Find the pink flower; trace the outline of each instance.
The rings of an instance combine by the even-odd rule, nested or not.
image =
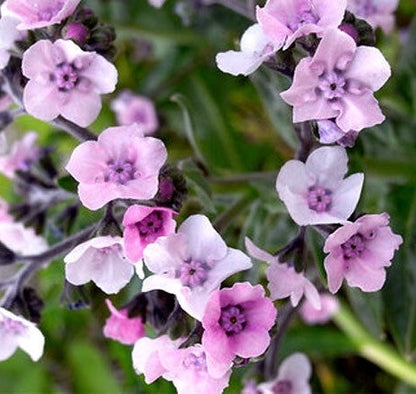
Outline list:
[[[278,258],[257,247],[249,238],[245,238],[245,245],[250,256],[259,260],[269,263],[270,265],[266,270],[266,275],[269,282],[268,287],[272,300],[282,299],[290,296],[290,299],[293,306],[296,307],[303,296],[304,295],[310,303],[318,309],[320,308],[320,299],[318,291],[312,283],[301,273],[297,273],[293,266],[279,262]]]
[[[311,388],[308,382],[310,378],[312,370],[311,365],[307,357],[301,353],[294,353],[283,361],[280,366],[277,378],[270,382],[267,382],[259,385],[258,388],[262,394],[288,393],[299,394],[312,394]]]
[[[30,356],[33,361],[38,361],[43,353],[45,339],[40,330],[31,322],[1,307],[0,308],[0,361],[3,361],[12,356],[17,349],[19,347]]]
[[[177,233],[158,238],[155,243],[148,245],[144,251],[144,261],[149,270],[155,273],[144,280],[142,291],[160,289],[175,295],[182,309],[196,319],[201,321],[210,294],[219,287],[223,280],[237,272],[248,269],[252,266],[249,257],[242,252],[228,247],[206,217],[202,215],[194,215],[187,218],[180,227]]]
[[[159,125],[155,108],[153,102],[149,99],[143,96],[133,94],[132,92],[125,90],[112,102],[111,106],[112,110],[116,112],[117,122],[121,125],[129,125],[136,123],[145,135],[150,135],[155,133]]]
[[[231,370],[226,371],[222,376],[216,378],[211,376],[207,368],[206,353],[201,345],[197,344],[183,349],[176,349],[172,347],[168,347],[163,350],[160,360],[166,371],[162,376],[173,383],[177,390],[178,394],[221,394],[227,386],[231,374]]]
[[[110,317],[107,318],[103,331],[104,336],[115,340],[123,344],[130,345],[134,344],[139,339],[145,335],[145,326],[140,317],[129,318],[127,309],[117,310],[109,299],[106,299],[107,306],[111,313]]]
[[[386,60],[379,50],[375,47],[361,46],[357,48],[355,41],[347,34],[337,29],[332,29],[325,33],[313,57],[304,58],[300,61],[295,70],[293,83],[289,89],[281,93],[283,100],[294,107],[293,112],[293,121],[296,123],[311,120],[334,119],[339,128],[345,132],[352,130],[359,131],[364,128],[373,126],[382,122],[384,117],[372,92],[379,90],[391,75],[390,67]]]
[[[2,222],[13,222],[13,218],[8,212],[9,207],[8,206],[7,202],[1,198],[0,199],[0,227]]]
[[[279,49],[273,45],[269,38],[265,36],[259,24],[254,24],[247,29],[242,36],[240,42],[241,51],[230,51],[218,53],[216,57],[217,66],[222,71],[236,76],[240,74],[247,76],[256,70],[263,62],[268,60]]]
[[[316,309],[312,303],[307,300],[304,301],[299,311],[301,317],[304,322],[310,325],[319,324],[326,324],[339,309],[339,303],[336,297],[328,294],[321,294],[320,297],[321,309]]]
[[[343,19],[346,6],[346,0],[285,0],[268,0],[266,4],[263,8],[257,7],[257,19],[266,36],[276,44],[279,48],[283,46],[284,51],[298,38],[315,32],[320,37],[328,28],[337,28]]]
[[[35,29],[59,23],[69,16],[73,14],[80,0],[39,0],[35,1],[31,0],[6,0],[1,9],[2,15],[12,15],[20,19],[21,23],[17,27],[22,30]]]
[[[380,27],[386,34],[391,32],[394,26],[394,18],[393,14],[397,7],[400,0],[348,0],[347,9],[353,13],[359,18],[363,19],[367,22],[374,28]]]
[[[358,202],[361,192],[364,177],[362,173],[354,174],[344,179],[343,178],[347,171],[348,157],[343,147],[321,147],[311,153],[305,163],[298,160],[291,160],[284,164],[279,173],[276,182],[276,189],[280,198],[285,204],[293,220],[300,226],[317,224],[344,223],[353,212]]]
[[[17,254],[24,256],[35,255],[44,252],[49,246],[43,237],[36,235],[35,231],[31,228],[24,227],[22,223],[15,222],[14,223],[8,214],[4,219],[6,220],[0,222],[0,240],[4,245]]]
[[[114,91],[117,80],[117,69],[103,57],[94,52],[83,52],[73,41],[59,39],[53,43],[48,40],[41,40],[32,45],[23,55],[22,67],[23,73],[29,80],[24,89],[23,96],[24,106],[28,113],[42,120],[51,121],[60,115],[82,127],[86,127],[95,120],[101,109],[101,102],[100,95]]]
[[[68,254],[64,257],[65,267],[65,275],[67,280],[76,286],[84,284],[91,280],[100,288],[108,294],[119,292],[130,280],[134,272],[134,266],[126,258],[122,249],[122,237],[101,236],[89,240],[77,246]]]
[[[183,337],[173,341],[166,335],[153,339],[145,337],[140,339],[135,343],[132,354],[133,366],[137,374],[144,374],[145,382],[149,384],[153,382],[164,374],[167,370],[162,363],[163,357],[161,354],[168,349],[177,349],[184,340]]]
[[[147,245],[156,241],[161,236],[169,235],[175,231],[176,223],[173,219],[175,212],[168,208],[160,207],[151,207],[140,205],[132,205],[126,211],[123,218],[123,225],[125,228],[123,235],[124,243],[127,257],[134,263],[143,257],[143,250]]]
[[[99,135],[98,141],[87,141],[75,148],[66,167],[67,171],[79,182],[78,191],[81,202],[89,209],[94,210],[101,208],[108,202],[118,198],[151,199],[157,192],[159,171],[166,159],[167,154],[163,141],[150,137],[144,137],[137,125],[108,128]]]
[[[16,170],[24,171],[29,170],[32,163],[40,157],[41,152],[40,148],[36,145],[37,133],[28,131],[22,139],[14,143],[12,146],[9,155],[0,155],[0,172],[10,178],[14,178],[14,174]]]
[[[384,214],[366,215],[351,223],[347,223],[329,236],[325,243],[324,252],[330,254],[325,258],[324,265],[327,273],[329,290],[333,293],[337,292],[341,286],[344,277],[349,286],[357,287],[366,292],[373,292],[381,289],[386,279],[385,267],[390,266],[394,253],[402,243],[402,237],[393,233],[389,226],[389,215]]]
[[[202,338],[202,344],[206,353],[208,370],[212,376],[217,377],[223,376],[229,369],[235,356],[246,358],[256,357],[264,353],[268,346],[270,341],[269,331],[275,322],[277,312],[270,299],[265,297],[263,288],[259,285],[253,286],[247,282],[234,284],[233,288],[227,288],[215,291],[210,296],[202,321],[204,332]]]
[[[24,38],[26,36],[16,29],[16,27],[19,22],[18,20],[12,17],[6,16],[3,15],[0,20],[0,38],[1,36],[0,45],[0,70],[4,68],[8,64],[11,53],[11,50],[15,49],[15,41],[19,40]]]

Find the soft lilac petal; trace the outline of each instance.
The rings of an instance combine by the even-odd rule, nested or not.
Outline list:
[[[384,268],[376,269],[371,269],[364,260],[356,258],[349,266],[349,269],[345,273],[345,277],[349,286],[354,287],[359,287],[362,291],[367,292],[372,292],[379,291],[383,286],[386,279],[386,272]]]
[[[327,273],[328,285],[330,292],[334,294],[339,290],[342,284],[343,279],[344,275],[344,264],[343,259],[333,257],[330,255],[325,258],[324,262],[324,266]]]
[[[70,100],[65,104],[60,106],[60,114],[65,118],[69,120],[82,127],[86,127],[94,121],[98,115],[101,109],[101,101],[100,96],[96,93],[89,91],[85,92],[75,89],[71,96]]]
[[[59,114],[59,102],[55,100],[56,90],[53,85],[45,86],[41,85],[33,80],[29,80],[24,89],[23,96],[24,107],[28,113],[42,120],[49,121],[55,119]]]
[[[257,7],[256,12],[256,17],[263,30],[264,34],[272,41],[275,43],[276,47],[282,47],[285,42],[287,36],[292,33],[290,29],[285,25],[269,13],[266,8]]]
[[[252,330],[247,328],[237,335],[240,337],[236,340],[230,339],[230,348],[233,353],[243,358],[256,357],[264,353],[269,345],[270,341],[270,337],[267,330],[262,330],[254,329]]]
[[[264,59],[253,53],[248,53],[230,50],[230,51],[218,53],[216,56],[216,63],[218,68],[222,71],[230,74],[235,76],[240,75],[246,76],[252,73],[259,67],[260,67]]]
[[[312,372],[312,368],[309,360],[304,354],[300,353],[295,353],[290,356],[286,358],[281,364],[279,368],[279,372],[278,377],[279,380],[288,380],[292,382],[301,381],[306,381],[310,379]]]
[[[27,326],[27,330],[24,335],[19,336],[17,340],[18,346],[30,356],[33,361],[38,361],[43,354],[45,341],[45,338],[39,329],[35,325],[31,324]]]
[[[266,252],[258,247],[247,237],[245,237],[245,245],[248,252],[250,256],[259,260],[262,261],[266,262],[270,264],[277,262],[278,258]]]
[[[286,199],[286,194],[289,189],[291,193],[300,194],[307,194],[308,188],[314,184],[316,180],[316,176],[321,174],[316,174],[307,171],[305,164],[298,160],[290,160],[286,162],[279,172],[276,181],[276,189],[278,193],[280,198],[285,201]]]
[[[22,62],[22,69],[23,75],[30,79],[37,78],[40,73],[50,73],[56,65],[65,60],[64,52],[59,48],[55,48],[50,40],[40,40],[26,50]]]

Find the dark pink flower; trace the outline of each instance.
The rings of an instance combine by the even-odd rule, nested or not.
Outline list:
[[[1,9],[2,15],[12,15],[18,18],[21,22],[17,27],[22,30],[35,29],[55,24],[60,22],[72,14],[75,10],[80,1],[81,0],[5,0]]]
[[[134,344],[139,339],[145,335],[145,326],[140,317],[129,318],[127,309],[117,310],[109,299],[106,299],[107,306],[111,313],[110,317],[107,318],[103,331],[105,337],[113,339],[123,344],[130,345]]]
[[[151,199],[158,191],[158,177],[159,171],[166,159],[167,153],[162,141],[152,137],[144,137],[137,125],[108,128],[100,134],[97,141],[87,141],[75,148],[66,167],[67,171],[79,182],[78,191],[81,202],[89,209],[95,210],[100,208],[110,201],[118,198]]]
[[[202,321],[204,332],[202,338],[202,344],[206,353],[208,370],[212,376],[221,377],[231,366],[233,359],[237,356],[244,358],[259,357],[268,347],[270,340],[269,331],[275,322],[277,312],[271,300],[264,296],[264,289],[259,285],[253,286],[247,282],[237,283],[232,287],[214,291],[209,298]]]
[[[390,76],[391,72],[389,64],[379,50],[375,47],[363,46],[357,47],[355,41],[347,34],[337,29],[332,29],[325,33],[313,57],[304,58],[300,61],[295,70],[293,83],[289,89],[281,93],[281,97],[289,104],[293,106],[293,119],[295,123],[310,120],[335,119],[337,126],[345,133],[351,130],[358,131],[364,128],[373,126],[382,122],[384,118],[377,101],[372,94],[381,88]]]
[[[344,277],[349,286],[357,287],[366,292],[373,292],[381,289],[386,279],[385,267],[390,266],[394,253],[402,243],[402,237],[393,233],[389,226],[389,215],[384,214],[366,215],[351,223],[347,223],[330,235],[325,242],[324,252],[330,254],[325,258],[324,265],[327,273],[329,290],[333,293],[337,292],[341,286]]]
[[[115,88],[118,73],[115,67],[103,57],[94,52],[83,52],[73,41],[59,39],[53,43],[48,40],[41,40],[32,45],[23,55],[22,67],[23,73],[29,80],[24,88],[23,101],[25,108],[30,115],[45,121],[51,121],[60,115],[82,127],[86,127],[95,120],[101,109],[101,99],[99,95],[112,92]]]
[[[124,243],[127,257],[134,263],[143,257],[143,250],[147,245],[156,241],[160,236],[169,235],[175,231],[176,223],[173,219],[175,212],[168,208],[162,207],[152,207],[140,205],[132,205],[126,211],[123,218],[123,225],[125,228],[123,235]]]

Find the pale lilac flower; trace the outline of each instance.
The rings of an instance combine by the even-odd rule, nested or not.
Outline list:
[[[264,296],[264,289],[259,285],[253,286],[247,282],[234,284],[233,288],[226,288],[214,291],[211,295],[207,304],[202,321],[204,331],[202,337],[202,344],[205,350],[208,370],[212,376],[218,377],[222,376],[230,369],[233,359],[237,356],[244,358],[257,357],[264,353],[270,342],[269,330],[275,323],[277,312],[271,300]]]
[[[194,215],[187,218],[179,228],[177,233],[158,238],[155,243],[148,245],[144,251],[144,261],[146,265],[154,274],[144,280],[142,291],[160,289],[175,295],[182,309],[196,319],[201,321],[210,294],[219,287],[223,280],[237,272],[251,268],[252,264],[248,256],[239,250],[228,247],[206,217],[202,215]]]
[[[132,353],[133,368],[137,374],[144,374],[144,379],[147,384],[150,384],[163,375],[168,370],[162,365],[163,352],[169,349],[177,349],[184,339],[180,338],[174,341],[171,340],[168,335],[163,335],[154,339],[146,337],[139,339],[135,344]]]
[[[19,40],[24,38],[24,34],[16,29],[16,27],[19,21],[15,18],[6,16],[2,16],[0,20],[0,70],[4,68],[8,64],[12,49],[15,49],[15,41]]]
[[[115,100],[112,101],[111,108],[116,114],[117,122],[121,125],[130,125],[134,123],[138,125],[145,135],[150,135],[155,133],[159,125],[155,107],[152,101],[146,97],[135,94],[125,89]]]
[[[257,7],[257,19],[266,36],[277,45],[285,50],[298,38],[315,32],[320,38],[327,29],[338,27],[343,18],[346,7],[346,0],[268,0],[266,4],[263,8]]]
[[[147,199],[154,197],[158,189],[158,177],[159,171],[166,159],[167,155],[166,148],[161,140],[151,137],[144,137],[137,125],[108,128],[99,135],[97,141],[87,141],[81,144],[74,150],[66,167],[67,171],[79,182],[78,193],[81,201],[88,209],[95,210],[101,208],[108,202],[118,198]]]
[[[12,15],[19,19],[21,22],[17,27],[22,30],[35,29],[59,23],[66,18],[73,14],[80,0],[10,0],[6,0],[3,4],[1,8],[2,15]]]
[[[312,283],[305,277],[303,273],[299,273],[295,271],[294,267],[284,263],[279,262],[278,257],[274,256],[259,248],[248,238],[245,238],[245,245],[250,256],[259,260],[269,263],[271,265],[265,270],[268,281],[268,287],[272,301],[289,297],[293,306],[296,307],[304,294],[308,301],[318,309],[320,308],[320,299],[318,291]]]
[[[391,75],[390,66],[380,51],[376,47],[363,46],[357,47],[352,37],[338,29],[326,31],[313,57],[308,57],[301,60],[295,70],[293,83],[289,89],[281,93],[283,100],[293,106],[293,119],[295,123],[311,120],[335,119],[337,125],[342,131],[347,132],[351,130],[357,131],[381,123],[385,118],[381,111],[373,93],[381,88]]]
[[[380,27],[386,34],[391,32],[394,26],[394,12],[397,8],[399,0],[348,0],[347,10],[355,14],[359,18],[363,19],[367,22],[374,28]]]
[[[336,297],[329,294],[320,294],[320,299],[321,307],[322,308],[318,309],[307,299],[303,302],[299,311],[301,317],[304,322],[310,325],[319,324],[326,324],[337,312],[339,308],[339,303]]]
[[[18,347],[28,354],[33,361],[38,361],[43,353],[45,340],[43,335],[39,329],[31,322],[1,307],[0,308],[0,361],[3,361],[12,356]]]
[[[216,56],[216,61],[218,68],[222,71],[236,76],[240,74],[247,76],[253,72],[265,61],[271,58],[273,55],[279,48],[273,44],[269,38],[265,36],[259,24],[254,24],[247,29],[242,36],[240,42],[240,47],[241,51],[230,51],[218,53]]]
[[[231,370],[226,371],[222,376],[216,378],[211,376],[207,367],[206,354],[201,344],[197,344],[183,349],[176,349],[168,346],[163,352],[163,356],[160,360],[162,364],[167,370],[162,376],[167,380],[172,381],[177,390],[178,394],[221,394],[227,386],[231,374]]]
[[[5,155],[0,155],[0,172],[10,178],[14,178],[14,174],[16,170],[24,171],[28,171],[33,163],[38,160],[41,154],[41,149],[37,146],[36,141],[38,136],[36,132],[28,132],[21,140],[17,141],[12,145],[9,153]]]
[[[134,272],[134,266],[127,259],[124,255],[122,238],[117,236],[100,236],[89,240],[77,246],[68,254],[64,257],[65,267],[65,275],[67,280],[76,286],[85,284],[91,280],[107,294],[118,293],[130,280]]]
[[[285,163],[281,169],[276,180],[276,189],[280,198],[285,204],[293,220],[300,226],[319,224],[344,223],[353,212],[358,202],[360,196],[364,178],[362,173],[355,174],[343,179],[348,170],[347,165],[348,157],[343,147],[321,147],[311,153],[305,163],[298,160],[291,160]]]
[[[175,212],[168,208],[162,207],[154,207],[139,205],[131,205],[126,211],[123,218],[123,225],[125,228],[123,234],[126,255],[131,261],[135,262],[142,258],[144,248],[149,244],[155,242],[157,238],[174,233],[176,225],[176,223],[173,219]]]
[[[82,127],[86,127],[95,120],[101,109],[101,94],[109,93],[113,91],[117,82],[117,69],[103,57],[94,52],[83,52],[73,41],[59,39],[53,43],[48,40],[42,40],[35,43],[23,54],[22,69],[24,76],[29,79],[24,89],[23,96],[23,101],[25,108],[30,115],[45,121],[51,121],[60,115]]]
[[[312,372],[312,368],[309,360],[303,353],[295,353],[283,360],[283,361],[280,365],[277,378],[270,382],[263,383],[258,386],[261,394],[274,394],[278,393],[287,394],[311,394],[312,392],[309,384],[309,380]]]
[[[338,127],[334,121],[330,120],[320,120],[322,121],[317,121],[318,131],[320,138],[320,144],[331,144],[335,142],[341,146],[346,147],[353,147],[357,138],[359,134],[358,132],[351,130],[346,133]]]
[[[148,3],[154,7],[158,8],[162,7],[166,0],[148,0]]]
[[[330,235],[325,242],[324,252],[330,254],[325,258],[324,266],[327,273],[329,290],[333,293],[338,292],[344,278],[350,287],[357,287],[366,292],[374,292],[381,289],[386,279],[385,267],[390,266],[394,253],[403,242],[402,237],[393,233],[389,226],[389,217],[387,213],[382,214],[364,215],[352,223],[347,223]]]
[[[145,325],[140,317],[135,317],[129,318],[127,309],[117,310],[109,299],[106,299],[106,303],[111,315],[107,319],[103,331],[104,336],[117,341],[123,344],[130,345],[134,344],[134,343],[145,335]]]

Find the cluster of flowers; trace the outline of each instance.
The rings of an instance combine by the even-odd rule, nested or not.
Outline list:
[[[246,246],[249,256],[270,264],[266,271],[270,298],[261,286],[239,281],[229,288],[221,288],[225,278],[253,267],[250,258],[240,250],[228,247],[205,215],[191,215],[176,230],[175,209],[154,204],[155,195],[164,192],[159,174],[168,156],[163,141],[151,136],[158,126],[155,110],[150,100],[125,91],[112,104],[120,126],[107,128],[97,138],[82,142],[73,152],[65,168],[78,183],[78,198],[90,211],[105,208],[114,222],[113,206],[122,210],[123,234],[108,230],[76,246],[64,257],[66,280],[77,287],[92,281],[107,294],[116,294],[128,284],[135,273],[142,279],[142,293],[161,290],[174,295],[180,308],[195,320],[201,334],[191,344],[186,336],[173,339],[166,335],[148,338],[142,316],[130,316],[128,308],[117,309],[107,300],[111,314],[104,328],[104,335],[134,347],[132,353],[133,367],[149,383],[161,377],[173,382],[178,391],[184,393],[221,392],[228,384],[233,366],[263,355],[270,344],[270,330],[276,323],[277,311],[272,301],[289,298],[295,308],[305,296],[301,312],[308,323],[326,322],[337,309],[337,300],[326,294],[320,294],[310,279],[293,264],[279,261],[279,256],[262,251],[247,237]],[[376,2],[312,0],[294,1],[268,0],[265,6],[257,9],[257,23],[246,31],[241,40],[241,50],[217,54],[219,69],[236,75],[253,73],[263,62],[271,63],[277,51],[291,51],[297,43],[308,50],[308,55],[300,60],[294,71],[292,86],[280,96],[293,107],[293,122],[316,121],[322,143],[344,143],[346,137],[382,122],[384,118],[373,93],[382,87],[390,75],[390,67],[378,48],[356,44],[357,37],[342,22],[347,9],[388,31],[392,25],[392,13],[398,1],[378,6]],[[89,127],[101,110],[101,95],[115,91],[118,71],[105,56],[89,48],[86,26],[70,16],[79,15],[79,0],[51,1],[6,0],[1,7],[0,31],[4,31],[0,42],[1,67],[6,68],[17,41],[26,39],[26,31],[67,22],[54,39],[38,39],[23,52],[20,70],[26,79],[21,97],[15,93],[13,98],[29,115],[53,123],[62,118],[81,128]],[[326,237],[324,249],[329,292],[337,293],[345,277],[347,284],[368,292],[379,290],[385,282],[386,270],[403,239],[390,230],[388,214],[363,215],[353,222],[348,221],[357,206],[364,179],[363,173],[346,177],[348,157],[343,146],[329,146],[315,149],[305,161],[291,160],[281,168],[276,181],[276,191],[298,226],[341,225]],[[34,324],[0,306],[0,339],[0,360],[8,359],[19,346],[36,361],[42,355],[44,338]],[[252,392],[309,393],[310,363],[303,354],[294,354],[283,362],[275,379],[257,386],[253,382],[244,389]],[[10,177],[30,167],[43,153],[35,146],[36,135],[30,133],[0,159],[0,171]],[[0,241],[18,257],[42,253],[48,247],[40,238],[38,250],[20,251],[15,237],[8,242],[0,228]],[[0,226],[19,228],[21,237],[36,236],[5,214],[0,221]],[[315,34],[316,47],[301,38]]]

